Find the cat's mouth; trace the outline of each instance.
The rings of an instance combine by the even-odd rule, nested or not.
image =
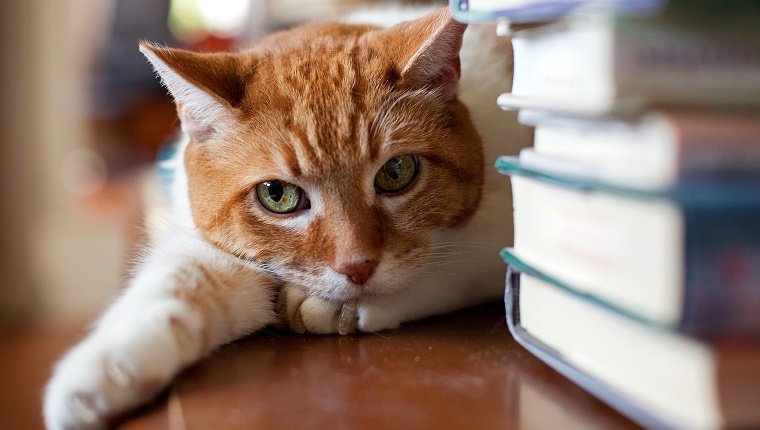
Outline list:
[[[304,289],[312,294],[316,294],[327,300],[343,302],[372,299],[378,299],[390,294],[388,286],[372,280],[370,280],[360,286],[349,281],[339,285],[319,285],[311,284]]]
[[[332,301],[347,301],[380,299],[398,291],[400,287],[394,280],[399,280],[388,272],[385,264],[380,263],[372,275],[365,279],[361,279],[361,283],[356,282],[349,277],[330,268],[326,268],[322,273],[310,282],[301,283],[306,291]]]
[[[297,268],[267,263],[261,261],[248,255],[242,254],[228,253],[246,264],[267,273],[283,282],[298,286],[306,292],[330,301],[339,301],[346,302],[350,301],[380,299],[401,290],[398,277],[392,274],[392,265],[382,259],[368,274],[356,273],[352,276],[340,272],[328,266],[324,266],[320,269],[312,270],[306,270],[302,267]]]

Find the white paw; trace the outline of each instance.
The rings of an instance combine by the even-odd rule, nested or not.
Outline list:
[[[373,332],[398,327],[400,322],[384,307],[361,302],[332,302],[316,296],[310,296],[300,288],[290,285],[285,285],[281,290],[279,302],[280,315],[283,322],[292,330],[299,333],[328,334],[338,333],[344,335],[358,331],[367,332]]]
[[[400,326],[401,321],[400,317],[396,314],[395,309],[391,306],[374,303],[362,303],[357,308],[357,326],[360,331],[368,333],[397,328]]]
[[[44,402],[44,415],[46,426],[49,430],[68,429],[98,429],[107,427],[109,422],[123,413],[152,399],[171,379],[183,364],[182,337],[172,329],[173,325],[168,316],[164,315],[140,321],[143,323],[99,330],[69,352],[57,365],[46,390]]]

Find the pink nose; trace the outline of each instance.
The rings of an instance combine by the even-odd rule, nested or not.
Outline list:
[[[337,272],[346,276],[355,284],[362,285],[366,283],[372,275],[378,263],[378,260],[366,260],[358,263],[344,263],[338,267]]]

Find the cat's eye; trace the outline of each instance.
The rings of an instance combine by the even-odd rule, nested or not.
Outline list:
[[[392,158],[383,165],[376,175],[374,181],[374,186],[377,192],[382,194],[391,193],[397,193],[408,187],[416,177],[418,169],[418,157],[411,155],[405,155]]]
[[[298,210],[307,209],[310,207],[309,202],[301,188],[295,185],[279,180],[272,180],[260,183],[256,185],[256,193],[259,201],[264,208],[276,214],[287,214],[292,213]]]

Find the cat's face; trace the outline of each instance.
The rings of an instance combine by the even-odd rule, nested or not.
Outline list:
[[[482,145],[465,108],[454,96],[459,71],[457,54],[464,26],[453,22],[444,10],[426,18],[386,30],[335,24],[314,25],[282,33],[261,41],[252,51],[231,55],[201,55],[146,46],[142,47],[176,97],[184,129],[192,136],[185,157],[191,207],[195,223],[207,240],[225,251],[264,267],[279,277],[329,299],[342,300],[386,294],[403,288],[436,257],[431,244],[435,232],[463,225],[475,211],[480,200],[483,172]]]

